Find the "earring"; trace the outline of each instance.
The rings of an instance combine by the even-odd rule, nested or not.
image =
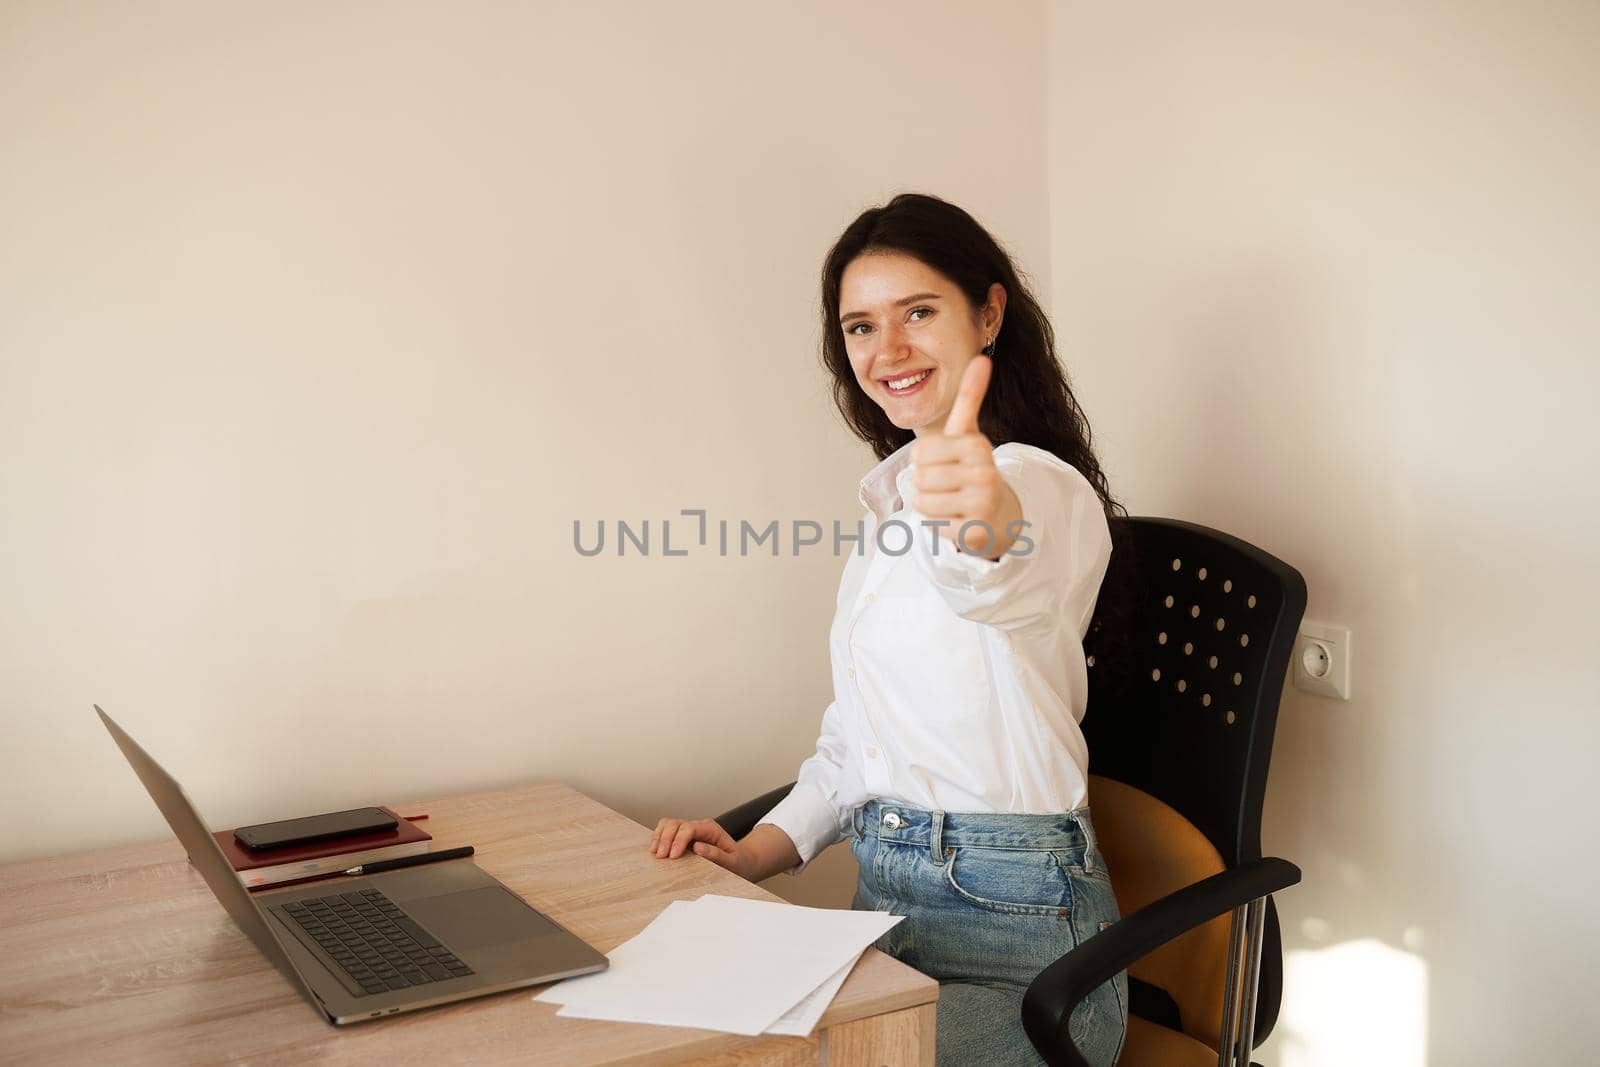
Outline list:
[[[994,357],[997,338],[997,334],[996,337],[990,339],[986,346],[980,352],[988,357]]]

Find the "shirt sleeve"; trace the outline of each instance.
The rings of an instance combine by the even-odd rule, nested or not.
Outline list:
[[[1081,634],[1088,626],[1110,558],[1111,540],[1103,506],[1093,487],[1080,472],[1051,453],[1033,446],[1008,443],[995,450],[996,467],[1018,497],[1026,524],[1017,543],[997,561],[958,551],[952,541],[935,537],[931,528],[913,538],[911,551],[920,569],[958,616],[1007,630],[1018,630],[1043,619],[1071,621]]]
[[[801,764],[796,783],[791,792],[756,824],[771,823],[786,833],[794,843],[801,858],[800,865],[785,872],[794,876],[802,873],[816,856],[847,835],[852,823],[853,808],[840,803],[839,790],[847,749],[836,703],[830,703],[823,716],[822,729],[815,753]]]

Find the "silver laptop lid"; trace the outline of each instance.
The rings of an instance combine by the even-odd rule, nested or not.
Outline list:
[[[95,710],[186,851],[193,866],[198,869],[211,891],[236,923],[268,958],[309,998],[312,994],[307,981],[293,966],[266,921],[181,786],[96,704]]]

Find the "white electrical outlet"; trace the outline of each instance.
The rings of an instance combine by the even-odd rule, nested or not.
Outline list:
[[[1296,687],[1309,692],[1342,700],[1349,700],[1351,664],[1351,632],[1350,628],[1305,621],[1301,626],[1296,641],[1293,660],[1293,679]]]

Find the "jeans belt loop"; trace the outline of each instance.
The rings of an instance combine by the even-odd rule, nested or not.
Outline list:
[[[1098,853],[1098,847],[1088,810],[1084,808],[1073,813],[1074,821],[1083,834],[1085,841],[1084,869],[1087,874],[1096,874],[1096,866],[1095,859]]]
[[[943,866],[944,860],[942,838],[945,812],[936,809],[932,814],[929,846],[931,859],[936,866]]]

